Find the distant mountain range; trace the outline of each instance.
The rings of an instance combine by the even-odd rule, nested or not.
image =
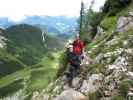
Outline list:
[[[0,27],[8,28],[9,27],[16,24],[27,24],[39,27],[40,28],[44,31],[47,31],[49,35],[55,36],[66,37],[64,38],[72,36],[76,31],[77,25],[77,18],[75,17],[58,16],[26,16],[26,18],[16,23],[8,18],[0,18]]]
[[[6,17],[2,17],[4,18],[0,18],[0,27],[5,28],[7,28],[15,24],[15,22],[14,22],[8,18]]]

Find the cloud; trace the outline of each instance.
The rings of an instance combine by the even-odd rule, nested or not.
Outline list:
[[[100,9],[104,4],[106,0],[95,0],[95,3],[93,8],[95,11],[99,11],[99,7]]]
[[[24,18],[25,15],[43,15],[56,16],[60,15],[75,16],[79,16],[80,6],[81,0],[0,0],[0,17],[7,17],[5,16],[9,17],[14,20],[17,21]],[[105,1],[103,0],[96,0],[100,2]],[[82,0],[85,1],[90,2],[90,0]]]

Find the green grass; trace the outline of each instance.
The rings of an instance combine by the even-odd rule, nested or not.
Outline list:
[[[0,78],[2,78],[2,77],[12,73],[16,71],[20,70],[27,67],[24,63],[23,63],[14,56],[10,54],[5,50],[0,49],[0,62],[1,60],[0,67],[0,73],[1,77]]]
[[[101,97],[103,96],[101,95],[100,91],[96,91],[96,92],[89,94],[89,100],[97,100]]]
[[[117,20],[117,17],[115,16],[111,16],[113,17],[105,17],[104,20],[103,19],[100,25],[102,27],[106,30],[113,30],[115,28]]]
[[[123,9],[122,11],[117,14],[117,17],[124,16],[128,16],[128,12],[132,10],[133,8],[133,3],[131,3],[128,7]]]
[[[126,97],[128,92],[129,88],[133,86],[133,81],[131,80],[123,80],[120,84],[119,90],[121,95],[124,97]]]
[[[124,97],[120,95],[116,95],[118,96],[115,96],[111,99],[114,100],[124,100]]]
[[[21,88],[21,89],[23,88],[22,83],[25,79],[27,79],[28,82],[26,84],[27,86],[26,91],[29,93],[31,93],[36,90],[40,90],[45,88],[49,83],[49,82],[53,81],[56,75],[58,69],[59,59],[58,59],[60,56],[60,52],[56,53],[51,53],[51,55],[49,54],[44,56],[40,63],[36,64],[35,66],[27,67],[21,70],[8,75],[0,79],[0,90],[1,94],[0,94],[2,97],[8,95],[6,94],[11,94],[15,92]],[[6,90],[10,87],[9,91]],[[23,80],[23,81],[19,81],[22,80]],[[20,85],[21,83],[21,87]],[[15,87],[12,87],[13,86]]]
[[[0,97],[2,97],[6,96],[10,94],[14,94],[13,93],[18,91],[18,90],[23,88],[24,87],[22,83],[23,81],[23,79],[19,79],[21,80],[18,80],[5,87],[1,88],[0,89]]]
[[[40,61],[40,65],[43,65],[43,67],[38,68],[37,66],[32,69],[31,76],[31,82],[29,86],[29,90],[33,91],[34,90],[39,90],[45,88],[48,84],[49,82],[53,81],[56,75],[57,71],[59,64],[58,66],[59,62],[58,59],[60,56],[60,52],[58,53],[52,53],[51,56],[53,57],[47,57],[47,56],[43,58],[41,62]]]
[[[22,79],[30,75],[31,71],[30,69],[26,68],[22,70],[21,70],[6,76],[0,79],[0,88],[6,87],[7,86],[18,80]]]

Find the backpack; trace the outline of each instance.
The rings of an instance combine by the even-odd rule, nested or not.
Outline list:
[[[69,53],[68,55],[68,59],[70,63],[71,64],[76,65],[80,65],[81,61],[78,55],[77,55],[73,53]]]

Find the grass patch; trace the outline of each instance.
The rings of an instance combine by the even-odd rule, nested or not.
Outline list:
[[[99,91],[95,91],[97,92],[91,93],[89,95],[89,100],[99,100],[100,97],[102,97],[101,93]]]
[[[18,80],[12,83],[5,87],[1,88],[0,89],[0,98],[4,97],[5,96],[10,95],[22,88],[23,88],[23,83],[22,85],[23,80],[21,79],[19,80]]]
[[[58,53],[52,52],[54,53],[47,53],[42,59],[40,63],[36,64],[37,65],[30,67],[32,68],[31,71],[31,75],[29,84],[28,91],[32,91],[39,90],[39,91],[45,88],[50,82],[54,81],[54,79],[55,79],[59,64],[59,60],[60,54],[62,52],[56,52]]]
[[[117,14],[117,17],[124,16],[128,16],[128,12],[133,9],[133,3],[129,3],[131,4],[126,8],[122,9],[122,11]]]
[[[29,76],[30,74],[30,70],[28,68],[24,68],[26,69],[21,70],[6,76],[0,79],[0,88],[6,87],[7,86],[18,80],[23,79],[25,77]]]
[[[96,64],[92,64],[88,66],[88,70],[90,74],[94,74],[95,72],[95,74],[99,73],[103,73],[104,74],[106,70],[105,67],[105,65],[100,63]]]
[[[121,95],[124,97],[126,97],[128,92],[129,88],[133,86],[133,81],[131,80],[123,80],[120,84],[119,90]]]
[[[31,73],[31,77],[28,89],[29,90],[31,91],[44,89],[53,79],[55,75],[55,70],[53,69],[49,69],[51,68],[48,69],[44,70],[46,69],[34,71]]]
[[[4,50],[0,49],[0,73],[1,79],[4,75],[5,76],[14,72],[22,69],[27,67],[27,66],[15,57],[12,55],[6,52],[6,50]]]
[[[108,31],[111,30],[115,29],[117,20],[117,17],[116,16],[112,16],[110,17],[105,17],[103,21],[102,19],[102,22],[100,24],[101,27]]]
[[[124,97],[120,95],[116,95],[118,96],[115,96],[111,99],[114,100],[124,100]]]

